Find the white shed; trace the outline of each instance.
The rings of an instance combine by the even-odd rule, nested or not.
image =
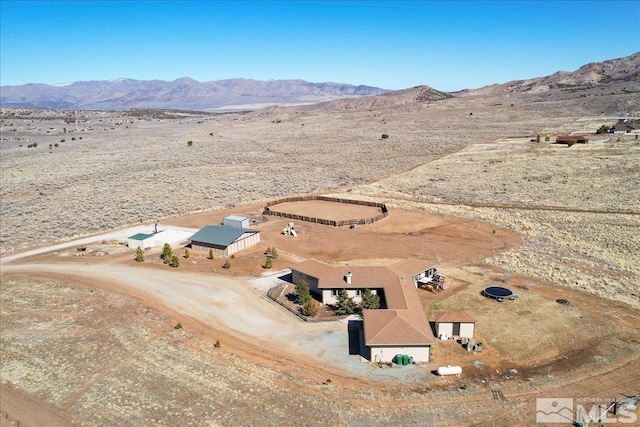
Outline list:
[[[132,236],[128,237],[127,241],[128,247],[132,249],[136,249],[139,247],[143,249],[153,247],[155,244],[155,236],[152,234],[139,233]]]
[[[249,219],[246,217],[234,215],[230,215],[223,218],[223,225],[228,226],[239,228],[248,228],[249,226]]]
[[[445,335],[449,337],[464,338],[473,338],[475,333],[475,324],[477,320],[476,316],[471,312],[467,311],[446,311],[436,313],[435,320],[436,333],[438,337]]]

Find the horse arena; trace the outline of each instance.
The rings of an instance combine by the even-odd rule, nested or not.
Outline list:
[[[264,214],[278,216],[294,220],[316,223],[340,227],[370,224],[388,216],[388,211],[385,204],[373,202],[351,200],[318,196],[308,196],[306,197],[293,197],[278,200],[268,203],[264,210]]]

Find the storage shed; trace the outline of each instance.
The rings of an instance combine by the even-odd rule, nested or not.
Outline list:
[[[471,311],[445,311],[441,312],[437,312],[435,318],[436,333],[438,337],[445,335],[449,337],[464,338],[473,338],[475,331],[475,324],[477,320],[476,316]]]
[[[191,248],[194,250],[206,251],[213,250],[213,253],[219,255],[231,255],[254,245],[260,242],[260,234],[259,230],[254,230],[225,225],[207,225],[191,236]]]
[[[249,226],[249,219],[246,217],[234,215],[230,215],[223,218],[223,225],[228,226],[239,228],[248,228]]]
[[[155,237],[153,234],[139,233],[135,234],[135,235],[128,237],[127,241],[128,247],[132,249],[136,249],[139,247],[143,249],[153,247],[155,243]]]

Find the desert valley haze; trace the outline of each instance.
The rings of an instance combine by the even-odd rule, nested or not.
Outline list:
[[[622,425],[638,425],[640,384],[640,52],[627,57],[586,64],[577,70],[453,92],[422,85],[401,90],[297,80],[236,79],[202,82],[186,77],[172,81],[123,79],[0,87],[1,426],[133,426],[322,425],[529,426],[549,415],[536,399],[571,398],[594,419],[603,416]],[[379,304],[349,313],[339,300],[341,288],[352,291],[356,302],[364,301],[365,288],[376,290]],[[512,297],[489,298],[486,288],[508,288]],[[311,302],[303,297],[299,277],[307,278]],[[236,252],[229,251],[240,239],[254,239]],[[211,241],[219,229],[229,242]],[[446,375],[448,367],[462,370],[459,375]],[[404,354],[417,362],[402,364]],[[240,221],[241,228],[220,225]],[[446,319],[453,319],[443,338]]]

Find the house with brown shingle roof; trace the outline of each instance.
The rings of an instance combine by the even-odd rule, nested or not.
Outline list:
[[[430,264],[422,260],[410,259],[399,262],[388,267],[382,266],[344,266],[334,267],[317,261],[307,260],[292,267],[292,279],[295,284],[303,279],[308,283],[311,291],[320,296],[323,304],[334,304],[339,293],[343,288],[357,302],[361,301],[360,296],[366,288],[381,296],[386,308],[374,310],[364,310],[363,315],[364,344],[368,350],[369,360],[380,362],[391,362],[396,354],[408,354],[417,362],[428,362],[430,358],[430,346],[436,342],[418,295],[417,288],[418,284],[428,281],[436,274],[436,269]]]
[[[473,338],[475,331],[475,325],[477,321],[477,317],[471,311],[444,311],[435,313],[435,319],[436,335],[440,337],[445,334],[447,337],[466,338]]]

